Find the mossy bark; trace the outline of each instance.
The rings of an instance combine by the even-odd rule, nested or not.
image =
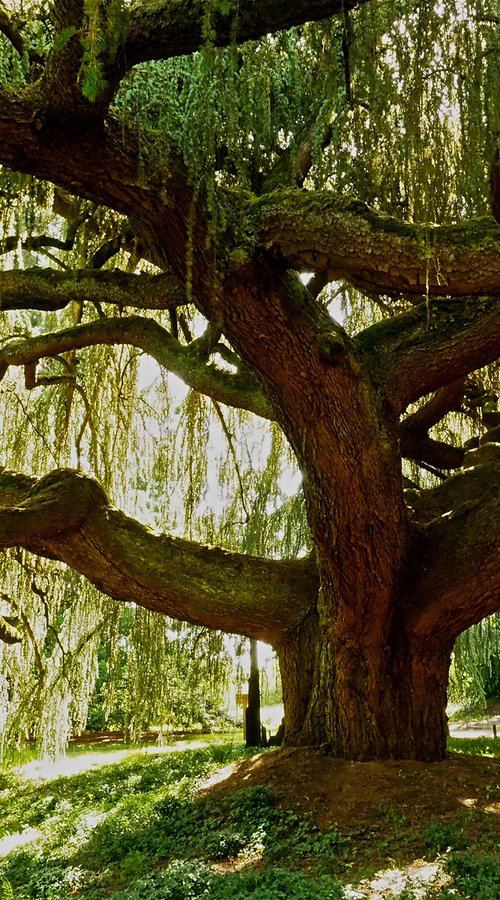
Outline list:
[[[215,254],[210,223],[181,160],[166,143],[161,165],[154,147],[150,160],[140,154],[136,139],[109,116],[104,128],[105,97],[92,105],[81,99],[77,65],[52,65],[63,58],[51,54],[46,75],[22,92],[0,92],[0,160],[4,165],[43,178],[132,218],[150,261],[172,273],[213,326],[222,333],[263,388],[265,404],[286,435],[301,467],[315,560],[260,560],[154,534],[110,507],[101,489],[87,478],[63,471],[40,481],[2,474],[0,488],[0,547],[18,547],[66,562],[116,600],[131,601],[181,619],[266,640],[278,647],[282,666],[288,743],[327,744],[335,754],[349,758],[400,757],[439,759],[443,755],[446,729],[443,714],[451,642],[458,633],[498,608],[498,532],[494,518],[495,493],[482,485],[463,503],[465,476],[455,500],[434,518],[410,513],[403,494],[398,422],[407,404],[491,362],[498,354],[500,271],[500,231],[492,219],[441,229],[400,223],[372,212],[364,204],[325,193],[285,190],[243,207],[240,221],[221,236]],[[0,378],[8,365],[34,365],[40,357],[119,337],[157,357],[167,369],[183,363],[183,377],[212,396],[227,389],[228,379],[204,370],[202,382],[193,348],[180,348],[153,324],[112,317],[52,342],[48,339],[3,349]],[[413,295],[425,304],[351,338],[301,284],[290,266],[304,266],[380,294]],[[129,34],[138,61],[151,28],[142,35],[138,25]],[[429,296],[468,297],[472,300],[429,302]],[[179,31],[168,35],[179,53]],[[220,201],[229,203],[227,191],[220,189]]]

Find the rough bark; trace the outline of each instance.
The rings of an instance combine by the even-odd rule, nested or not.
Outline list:
[[[143,273],[135,275],[118,270],[97,270],[86,269],[61,272],[51,269],[32,268],[28,270],[9,270],[0,272],[0,310],[36,309],[46,311],[63,310],[70,302],[91,303],[97,300],[125,309],[129,308],[155,310],[172,309],[186,303],[185,289],[176,278],[167,274],[149,275]]]
[[[330,280],[345,278],[362,289],[381,293],[423,296],[467,296],[471,294],[500,294],[500,230],[493,218],[487,216],[452,226],[428,226],[407,223],[377,213],[360,201],[342,197],[330,192],[304,192],[294,189],[276,191],[259,199],[249,208],[248,216],[263,245],[281,254],[291,266],[328,271]]]
[[[285,635],[278,646],[287,714],[286,742],[319,745],[339,756],[355,759],[392,758],[440,759],[445,755],[447,730],[445,711],[449,661],[455,635],[498,608],[498,575],[500,560],[498,537],[500,522],[499,495],[500,461],[498,445],[485,444],[476,458],[474,467],[427,492],[408,492],[408,499],[414,506],[415,532],[402,573],[397,600],[385,636],[365,626],[363,621],[353,620],[346,630],[344,618],[350,602],[349,585],[337,585],[334,591],[323,578],[317,612],[306,617]]]
[[[179,619],[230,632],[238,632],[271,643],[315,602],[318,581],[314,562],[308,559],[275,561],[228,552],[163,535],[159,536],[109,505],[102,489],[95,481],[70,470],[58,470],[39,480],[5,471],[0,476],[0,548],[19,546],[39,555],[61,560],[84,575],[103,592],[118,600],[135,602],[147,608],[165,613]]]
[[[376,372],[385,395],[398,412],[403,412],[407,405],[433,390],[448,385],[463,376],[497,359],[499,348],[498,336],[500,325],[500,299],[493,297],[475,297],[454,301],[437,300],[421,304],[409,312],[367,328],[356,337],[356,344],[362,354],[369,353],[371,369]]]
[[[481,447],[470,468],[432,492],[403,496],[400,435],[411,453],[463,461],[429,437],[428,430],[450,401],[447,386],[497,358],[500,308],[500,229],[490,217],[441,228],[402,223],[333,194],[287,189],[256,199],[221,189],[216,199],[226,210],[227,227],[213,255],[203,196],[196,195],[179,154],[168,140],[148,158],[141,157],[134,136],[105,112],[120,76],[135,61],[192,51],[198,45],[205,4],[180,2],[133,8],[116,57],[105,61],[109,84],[93,105],[82,96],[79,83],[82,47],[76,38],[49,54],[42,77],[23,91],[0,89],[0,163],[42,178],[130,217],[150,259],[166,270],[173,295],[156,297],[150,279],[142,303],[179,303],[178,285],[186,282],[189,255],[194,258],[189,280],[192,298],[215,334],[223,334],[253,375],[248,379],[210,370],[210,338],[184,346],[150,318],[107,319],[5,345],[0,356],[0,373],[10,365],[25,366],[27,387],[37,386],[34,369],[40,358],[98,343],[130,342],[211,396],[276,418],[288,438],[302,471],[314,556],[306,560],[261,560],[154,534],[110,506],[100,486],[79,474],[63,470],[39,480],[4,472],[0,478],[0,547],[16,546],[69,564],[107,594],[189,621],[268,640],[278,647],[283,675],[288,742],[324,744],[338,755],[359,759],[382,757],[442,758],[446,731],[443,715],[449,658],[454,635],[498,608],[498,461],[494,444]],[[292,267],[309,267],[367,290],[415,297],[419,306],[350,338],[302,285]],[[337,2],[286,4],[273,0],[238,4],[239,39],[350,8]],[[418,418],[409,417],[401,433],[399,417],[410,402],[442,388],[447,390]],[[82,3],[60,0],[56,9],[56,29],[82,21]],[[85,302],[87,273],[80,287],[52,278],[51,295],[59,305],[61,289]],[[215,29],[221,43],[233,36],[234,16],[218,18]],[[109,301],[122,305],[128,286],[120,275]],[[19,301],[19,274],[4,283],[12,304]],[[32,273],[34,282],[48,301],[47,281]]]

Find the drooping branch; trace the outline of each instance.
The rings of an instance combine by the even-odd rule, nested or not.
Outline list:
[[[192,388],[222,403],[251,411],[265,418],[274,418],[271,407],[251,374],[234,374],[225,372],[206,362],[204,353],[200,354],[197,342],[185,347],[154,320],[137,316],[125,318],[103,318],[88,324],[80,325],[38,336],[10,341],[0,351],[0,381],[10,366],[23,366],[33,375],[32,369],[42,358],[53,357],[69,351],[102,344],[128,344],[142,350],[158,362],[161,366],[174,373]],[[36,384],[32,376],[32,387]]]
[[[102,304],[109,304],[124,308],[159,310],[172,309],[187,302],[184,288],[173,275],[165,274],[154,275],[125,273],[119,270],[84,269],[61,272],[52,269],[32,268],[24,270],[0,271],[0,310],[10,310],[33,309],[50,311],[62,309],[72,301],[93,303],[96,299]]]
[[[5,471],[0,474],[0,547],[20,546],[39,555],[63,561],[86,577],[103,592],[118,600],[129,601],[185,621],[242,634],[275,643],[313,606],[317,598],[318,580],[315,564],[311,559],[276,561],[232,553],[163,535],[159,536],[109,505],[102,489],[95,481],[71,470],[61,469],[39,480]]]
[[[257,237],[266,248],[279,253],[294,267],[329,271],[329,280],[344,279],[363,290],[394,295],[439,296],[500,295],[500,229],[493,218],[487,217],[464,222],[454,226],[428,226],[405,223],[391,217],[378,214],[362,202],[324,191],[306,192],[288,188],[260,198],[249,207],[248,216]]]
[[[457,474],[432,491],[408,492],[409,499],[415,509],[421,532],[414,556],[413,588],[414,604],[410,601],[408,623],[414,636],[424,641],[445,642],[450,641],[463,631],[500,608],[500,596],[498,590],[498,574],[500,562],[500,544],[498,537],[500,530],[500,458],[497,444],[486,444],[476,452],[476,466]]]
[[[12,168],[50,181],[58,186],[131,217],[137,236],[146,246],[147,258],[163,270],[174,273],[182,284],[186,282],[190,240],[197,249],[193,277],[193,297],[198,304],[197,291],[213,292],[213,254],[209,249],[207,218],[203,211],[201,199],[195,197],[184,163],[166,137],[161,155],[155,152],[148,167],[147,149],[143,149],[141,160],[136,135],[128,132],[124,125],[108,116],[105,128],[95,123],[82,122],[69,129],[65,117],[52,116],[46,108],[46,98],[36,85],[33,91],[16,92],[0,87],[0,162]],[[145,168],[149,172],[146,180],[142,174]]]
[[[461,296],[500,293],[500,229],[492,217],[446,227],[411,225],[374,213],[364,203],[340,198],[330,192],[309,192],[297,189],[288,189],[267,195],[248,205],[247,217],[248,233],[269,250],[282,255],[290,266],[326,271],[328,279],[343,278],[366,290],[409,296]],[[185,277],[190,217],[196,221],[192,239],[198,250],[196,258],[197,292],[211,264],[205,251],[207,224],[195,199],[182,163],[166,143],[163,157],[168,160],[168,169],[158,169],[158,161],[151,164],[147,185],[142,178],[133,136],[124,133],[123,126],[108,119],[106,130],[90,128],[72,132],[63,122],[45,115],[43,105],[46,101],[34,91],[20,94],[4,89],[0,91],[0,161],[20,171],[32,173],[140,221],[150,259],[169,266],[183,281]],[[169,203],[162,203],[161,196],[169,197]]]
[[[179,3],[168,0],[148,5],[138,2],[117,17],[115,4],[101,4],[98,21],[87,18],[83,2],[54,2],[51,19],[56,39],[44,62],[44,69],[39,86],[47,101],[51,116],[60,117],[65,115],[77,123],[96,123],[103,118],[123,76],[137,63],[158,59],[167,59],[196,52],[208,42],[218,47],[258,39],[269,33],[342,14],[368,0],[317,0],[286,5],[279,0],[247,0],[222,6],[209,7],[201,0]],[[92,40],[92,35],[101,42],[95,60],[94,82],[89,92],[81,89],[85,81],[84,39]],[[23,39],[4,10],[0,6],[0,28],[21,54],[24,49]]]
[[[481,297],[452,301],[438,300],[422,304],[408,312],[371,326],[358,334],[354,342],[364,356],[371,359],[369,364],[384,388],[386,395],[397,411],[402,412],[409,403],[496,360],[499,352],[500,302],[499,297]]]

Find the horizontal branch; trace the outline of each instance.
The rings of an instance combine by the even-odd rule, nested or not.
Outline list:
[[[466,221],[459,225],[445,226],[410,224],[375,212],[363,202],[324,191],[307,192],[296,189],[285,189],[259,198],[248,208],[248,216],[257,237],[266,248],[280,253],[293,267],[329,271],[329,280],[344,279],[363,290],[394,295],[441,296],[500,295],[500,228],[493,218],[487,217]]]
[[[50,311],[62,309],[72,301],[110,304],[125,308],[158,310],[171,309],[187,302],[184,289],[173,275],[130,274],[117,270],[84,269],[61,272],[51,269],[32,268],[23,270],[0,271],[0,310],[10,310],[33,309]]]
[[[421,536],[416,548],[413,581],[415,599],[410,614],[411,629],[413,634],[424,641],[448,641],[485,617],[500,609],[500,595],[498,589],[498,573],[500,565],[500,504],[500,457],[497,445],[487,444],[476,452],[476,466],[457,474],[432,491],[408,492],[409,499],[415,504],[417,520],[420,524]]]
[[[408,312],[376,324],[359,333],[354,340],[355,345],[370,363],[373,373],[379,380],[388,399],[398,411],[403,411],[409,403],[496,360],[499,354],[500,310],[500,298],[493,296],[450,301],[438,300],[421,304]]]
[[[453,469],[462,466],[465,452],[463,448],[450,445],[444,442],[435,440],[424,434],[400,427],[400,447],[402,457],[430,465],[439,469]]]
[[[411,459],[442,469],[452,469],[462,466],[465,450],[461,447],[456,447],[429,437],[428,430],[437,424],[446,415],[451,411],[459,410],[464,394],[466,379],[462,377],[438,390],[415,412],[403,420],[400,425],[400,444],[402,456]]]
[[[318,579],[315,565],[311,559],[276,561],[238,554],[163,535],[159,537],[137,522],[109,506],[102,488],[92,479],[68,469],[60,469],[39,480],[5,471],[0,474],[0,547],[19,546],[39,555],[60,560],[85,576],[100,590],[116,600],[129,601],[184,621],[241,634],[275,643],[313,606],[317,599]]]
[[[204,356],[199,355],[197,341],[185,347],[154,320],[137,316],[125,318],[103,318],[88,324],[84,324],[38,336],[10,341],[0,351],[0,381],[10,366],[34,366],[43,358],[48,358],[73,350],[104,344],[128,344],[144,351],[160,365],[180,378],[190,387],[224,404],[253,412],[265,418],[274,418],[271,407],[251,374],[234,374],[225,372],[206,362]]]
[[[188,3],[174,3],[170,0],[147,5],[142,2],[136,2],[129,12],[129,24],[125,33],[121,50],[123,56],[121,65],[131,67],[139,62],[155,59],[165,59],[196,52],[206,41],[207,6],[200,0],[192,0]],[[341,14],[368,1],[366,0],[298,0],[293,3],[285,3],[280,0],[240,0],[227,3],[228,12],[223,12],[221,5],[213,7],[210,22],[215,46],[225,46],[235,41],[239,43],[260,38],[270,33]]]

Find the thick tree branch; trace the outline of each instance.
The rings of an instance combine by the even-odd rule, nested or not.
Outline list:
[[[378,214],[360,201],[342,198],[331,192],[306,192],[288,188],[260,198],[249,207],[248,216],[258,238],[267,249],[279,253],[294,267],[329,271],[329,280],[344,279],[366,291],[396,295],[437,296],[460,296],[488,294],[500,294],[500,229],[493,218],[488,217],[467,221],[455,226],[428,226],[404,223],[396,219]]]
[[[425,434],[400,427],[400,447],[402,456],[440,469],[452,469],[460,467],[463,463],[465,450],[459,447],[455,447],[444,442],[434,440]]]
[[[342,199],[329,192],[311,192],[289,189],[269,194],[250,204],[247,214],[248,231],[269,250],[279,253],[293,266],[328,271],[328,279],[345,278],[365,290],[419,296],[500,294],[500,227],[489,217],[449,227],[428,227],[407,224],[376,214],[361,202]],[[132,135],[124,135],[123,126],[108,120],[106,130],[82,125],[80,129],[68,129],[66,122],[48,114],[46,97],[34,86],[21,94],[0,89],[0,161],[18,170],[46,178],[63,187],[139,220],[150,257],[185,281],[189,223],[194,217],[193,242],[198,249],[194,277],[197,303],[213,278],[210,256],[204,252],[206,224],[199,204],[195,204],[183,165],[170,147],[163,155],[168,161],[168,171],[158,169],[157,161],[151,165],[147,187],[143,184]]]
[[[93,303],[97,299],[102,304],[109,304],[124,308],[159,310],[172,309],[187,302],[184,289],[175,276],[167,274],[154,275],[125,273],[119,270],[84,269],[61,272],[52,269],[33,268],[24,270],[0,271],[0,310],[35,309],[49,311],[62,309],[72,301]]]
[[[499,354],[500,310],[500,299],[496,297],[483,297],[451,301],[436,301],[421,304],[413,310],[372,326],[359,333],[354,342],[361,352],[372,358],[369,364],[382,385],[386,395],[397,411],[402,412],[409,403],[496,360]]]
[[[310,559],[277,561],[236,554],[174,538],[154,535],[150,530],[110,507],[101,487],[91,479],[64,468],[38,480],[4,471],[0,476],[0,547],[20,546],[39,555],[61,560],[85,576],[102,591],[117,600],[130,601],[179,619],[276,643],[317,602],[318,580],[315,564]]]
[[[425,404],[414,413],[404,419],[401,427],[406,431],[425,433],[451,411],[459,411],[464,394],[466,379],[462,377],[438,390],[433,395]]]
[[[416,508],[422,534],[415,550],[413,580],[414,607],[411,601],[408,620],[412,633],[423,641],[446,642],[500,608],[500,595],[498,589],[498,574],[500,563],[500,503],[500,458],[498,445],[488,444],[475,453],[477,465],[454,476],[432,492],[408,493]]]
[[[186,279],[189,242],[196,246],[196,266],[193,272],[193,294],[198,301],[198,291],[213,293],[213,254],[208,250],[207,223],[200,203],[196,200],[183,163],[166,139],[163,154],[158,154],[157,149],[149,167],[147,183],[142,174],[149,164],[144,146],[140,162],[136,136],[129,134],[123,124],[108,117],[105,129],[98,123],[81,120],[70,128],[65,117],[53,114],[39,84],[20,93],[0,87],[0,162],[14,169],[48,180],[73,193],[109,207],[132,218],[138,229],[138,239],[144,239],[148,258],[161,268],[175,274],[183,284]]]
[[[457,468],[463,464],[465,450],[460,447],[455,447],[441,441],[436,441],[428,436],[428,430],[438,423],[450,411],[459,409],[464,394],[465,384],[465,378],[460,378],[438,390],[423,406],[403,421],[400,426],[400,443],[402,456],[443,469]]]
[[[24,40],[21,33],[12,20],[5,8],[3,3],[0,3],[0,32],[4,34],[20,55],[22,56],[25,48]]]
[[[266,418],[274,418],[270,405],[261,392],[253,376],[227,373],[206,362],[203,353],[200,357],[197,343],[184,347],[153,319],[136,316],[125,318],[102,318],[89,324],[79,325],[32,338],[11,340],[0,351],[0,381],[10,366],[23,366],[29,370],[43,358],[52,357],[68,351],[103,344],[128,344],[144,351],[166,369],[174,373],[192,388],[220,402],[253,412]],[[32,377],[32,387],[36,383]]]
[[[185,0],[175,3],[170,0],[161,0],[147,6],[142,2],[135,3],[130,11],[129,23],[123,40],[121,65],[129,68],[139,62],[154,59],[164,59],[191,53],[199,49],[205,41],[203,34],[206,25],[207,5],[201,0]],[[362,4],[368,0],[301,0],[289,4],[281,0],[240,0],[231,4],[229,14],[223,14],[218,8],[214,9],[210,20],[215,46],[225,46],[235,40],[239,43],[249,40],[255,40],[270,33],[341,14]]]

